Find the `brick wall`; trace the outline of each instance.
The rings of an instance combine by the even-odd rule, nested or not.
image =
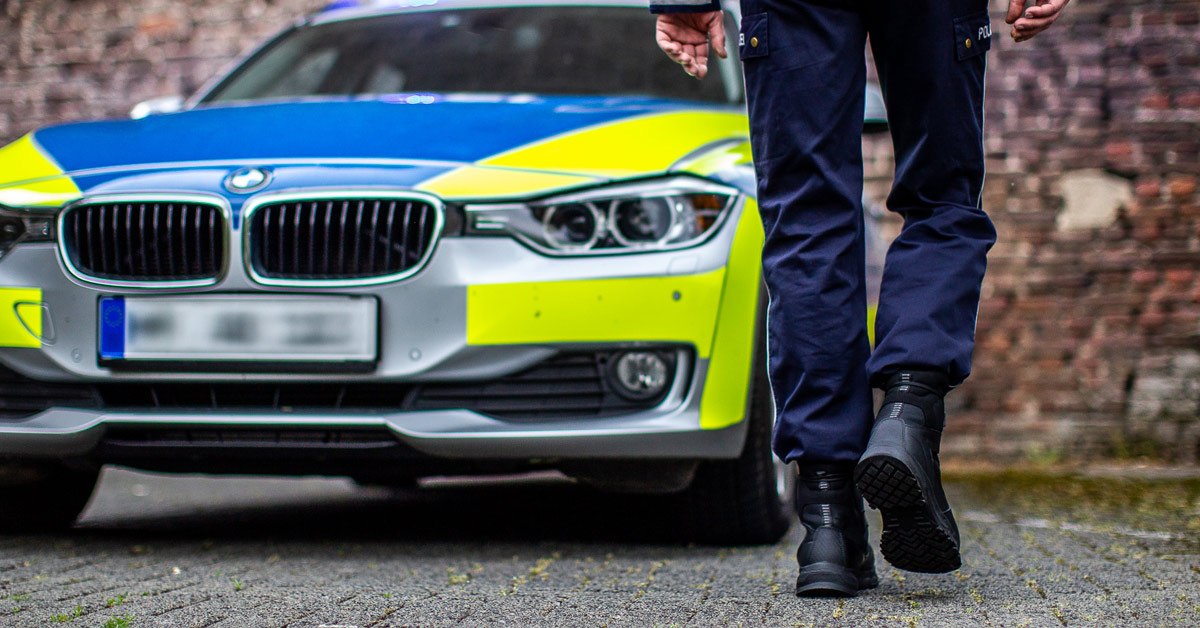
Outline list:
[[[1200,158],[1200,1],[1109,1],[1072,3],[1067,18],[1032,41],[1017,45],[1005,37],[996,38],[986,102],[988,174],[983,201],[999,230],[999,243],[993,250],[978,323],[975,378],[957,394],[959,432],[974,434],[955,443],[956,448],[1009,454],[1037,450],[1074,455],[1156,453],[1195,463],[1200,445],[1200,203],[1196,189]]]
[[[0,0],[0,127],[0,139],[12,139],[40,126],[72,120],[125,116],[135,103],[154,97],[189,92],[299,16],[327,4],[324,0],[257,0],[219,1],[141,0]]]
[[[994,0],[996,35],[989,61],[986,146],[989,172],[983,199],[999,230],[980,309],[975,375],[949,399],[953,412],[947,450],[957,454],[1049,458],[1152,453],[1194,462],[1200,453],[1200,198],[1200,4],[1195,0],[1101,0],[1073,3],[1059,25],[1021,46],[1007,38],[999,2]],[[263,38],[324,0],[175,1],[61,0],[0,0],[0,140],[10,140],[38,126],[69,120],[124,115],[134,103],[151,97],[190,91]],[[884,197],[892,165],[887,137],[865,140],[869,195]]]

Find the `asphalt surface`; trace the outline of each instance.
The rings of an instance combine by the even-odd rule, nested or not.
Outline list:
[[[638,539],[639,513],[619,500],[600,500],[582,488],[554,481],[440,487],[430,491],[393,493],[329,479],[227,479],[161,476],[109,469],[81,522],[70,533],[0,538],[0,627],[80,626],[114,628],[405,626],[1019,626],[1200,626],[1200,557],[1194,525],[1200,514],[1200,497],[1184,496],[1182,516],[1155,527],[1156,508],[1142,508],[1135,528],[1104,516],[1082,521],[1031,517],[995,496],[1022,490],[1003,485],[988,492],[966,481],[949,486],[964,537],[964,568],[950,575],[899,573],[879,558],[881,587],[850,600],[797,599],[793,595],[798,528],[776,546],[739,548],[682,546]],[[872,514],[873,535],[878,541],[878,517]]]

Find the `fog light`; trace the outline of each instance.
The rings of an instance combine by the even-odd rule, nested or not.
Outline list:
[[[626,396],[637,399],[647,399],[659,395],[668,385],[668,366],[659,354],[648,352],[629,352],[621,355],[616,362],[614,373],[619,392]]]

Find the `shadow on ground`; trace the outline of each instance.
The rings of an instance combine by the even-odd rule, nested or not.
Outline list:
[[[162,476],[109,469],[76,531],[91,535],[172,538],[308,540],[315,539],[413,541],[585,541],[630,543],[685,544],[672,530],[676,515],[670,497],[608,494],[562,479],[549,478],[530,481],[480,480],[438,484],[432,487],[401,489],[358,486],[344,479],[219,478],[188,476]]]

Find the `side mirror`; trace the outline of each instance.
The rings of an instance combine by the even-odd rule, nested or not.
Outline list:
[[[867,133],[878,133],[887,131],[888,125],[885,103],[879,85],[874,83],[868,83],[866,87],[865,98],[864,126],[863,131]]]
[[[151,115],[174,113],[182,110],[185,103],[185,98],[177,95],[173,95],[150,99],[139,103],[132,108],[129,115],[133,119],[141,119]]]

